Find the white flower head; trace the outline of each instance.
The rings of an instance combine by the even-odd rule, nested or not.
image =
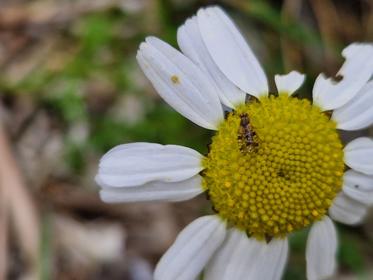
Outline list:
[[[338,74],[342,79],[337,82],[321,74],[316,80],[313,91],[313,102],[292,97],[305,80],[305,76],[295,71],[274,77],[278,93],[269,95],[267,78],[259,62],[231,19],[218,7],[202,8],[178,30],[177,39],[182,53],[157,38],[149,37],[140,46],[137,56],[140,67],[163,99],[181,114],[201,127],[217,131],[206,156],[186,147],[148,143],[121,144],[102,157],[96,181],[102,188],[100,195],[105,202],[155,201],[178,201],[190,199],[204,192],[208,193],[216,215],[201,217],[185,228],[157,265],[154,276],[155,280],[195,280],[203,270],[205,280],[257,279],[272,280],[281,278],[288,256],[288,234],[310,226],[306,255],[308,280],[329,278],[336,269],[337,234],[332,219],[350,225],[360,223],[373,203],[373,139],[358,138],[344,147],[337,129],[356,130],[373,125],[373,44],[352,44],[342,51],[345,61]],[[225,115],[223,107],[231,109]],[[246,95],[253,96],[246,103]],[[352,169],[345,172],[345,165]]]

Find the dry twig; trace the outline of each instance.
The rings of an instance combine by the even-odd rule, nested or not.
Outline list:
[[[39,242],[40,238],[39,221],[36,208],[28,191],[22,179],[22,176],[12,153],[10,144],[7,138],[5,130],[0,122],[0,153],[1,157],[0,168],[0,176],[1,210],[0,224],[2,223],[0,240],[0,253],[7,251],[7,227],[9,218],[16,234],[20,249],[29,265],[29,269],[26,276],[31,279],[38,279]],[[0,279],[5,279],[6,271],[6,258],[1,255],[0,262]]]

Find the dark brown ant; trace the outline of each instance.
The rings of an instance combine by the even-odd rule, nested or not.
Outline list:
[[[238,141],[240,145],[240,150],[243,152],[247,151],[250,152],[255,151],[258,145],[254,138],[255,138],[256,134],[254,130],[252,128],[249,117],[247,113],[239,114],[240,118],[240,124],[238,134]]]

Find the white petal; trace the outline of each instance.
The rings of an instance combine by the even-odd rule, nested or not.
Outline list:
[[[243,232],[232,228],[228,233],[228,237],[224,244],[214,256],[206,268],[205,273],[205,280],[212,280],[216,279],[223,280],[234,279],[239,280],[248,275],[248,271],[252,268],[251,265],[254,260],[254,252],[256,253],[261,244],[253,242],[253,240],[248,238]]]
[[[194,16],[186,21],[178,30],[177,37],[178,43],[182,52],[186,55],[208,75],[213,83],[215,83],[217,88],[217,92],[222,103],[228,107],[233,108],[237,105],[241,104],[245,102],[246,93],[242,91],[230,81],[226,77],[219,69],[212,59],[202,39],[196,17]]]
[[[185,147],[173,145],[163,145],[151,143],[132,143],[117,146],[104,155],[100,161],[98,173],[96,177],[97,183],[105,187],[133,187],[145,184],[152,181],[171,182],[176,182],[185,180],[192,177],[200,172],[203,168],[201,164],[202,155],[192,149]]]
[[[102,187],[100,194],[102,201],[109,203],[134,202],[147,201],[179,201],[188,200],[198,195],[203,192],[203,188],[201,184],[201,177],[198,175],[184,181],[168,183],[162,182],[150,182],[143,185],[132,187],[125,187],[121,188],[115,187],[107,187],[104,183],[98,182]]]
[[[344,176],[344,181],[343,192],[349,197],[361,203],[369,206],[373,206],[373,176],[369,176],[352,170],[348,170]]]
[[[215,85],[211,83],[207,75],[203,72],[189,59],[166,43],[154,37],[147,37],[146,43],[142,43],[137,54],[137,59],[140,66],[155,88],[165,101],[181,114],[195,123],[207,129],[215,129],[220,121],[224,119],[223,111],[218,97],[216,94],[216,89]]]
[[[335,271],[336,267],[337,236],[335,227],[333,223],[329,217],[325,216],[326,217],[322,220],[314,223],[310,231],[307,243],[306,255],[307,267],[307,280],[316,280],[325,279],[333,275]]]
[[[283,274],[284,269],[288,258],[288,239],[273,239],[270,243],[266,244],[262,244],[256,260],[255,261],[255,265],[250,273],[250,279],[265,279],[272,280],[281,279]],[[254,240],[255,242],[259,241]]]
[[[361,89],[353,99],[340,108],[336,109],[333,113],[332,117],[337,123],[337,128],[345,130],[356,130],[363,129],[373,124],[373,81],[370,81]]]
[[[154,275],[154,280],[192,280],[196,279],[213,254],[223,242],[226,234],[225,224],[216,216],[205,216],[196,220],[186,227],[179,235],[174,243],[161,259],[156,268]]]
[[[352,141],[344,148],[345,158],[345,162],[348,166],[357,171],[364,173],[368,175],[373,175],[373,140],[369,138],[365,137],[361,137]]]
[[[323,74],[319,75],[315,82],[313,90],[313,99],[315,104],[319,106],[324,110],[332,110],[341,107],[354,98],[356,95],[368,81],[371,77],[373,73],[373,45],[369,44],[359,44],[355,43],[347,47],[343,50],[342,55],[346,59],[345,62],[338,73],[338,75],[343,77],[341,81],[337,82],[329,78],[327,79]]]
[[[285,93],[289,95],[289,96],[293,94],[294,92],[300,88],[303,83],[305,79],[305,75],[300,73],[296,71],[291,71],[291,72],[285,75],[275,75],[275,81],[278,92],[279,93]]]
[[[349,198],[344,193],[340,193],[336,198],[333,203],[333,204],[329,210],[330,217],[339,222],[349,225],[355,225],[361,223],[365,217],[367,213],[367,206]]]
[[[233,279],[238,280],[254,280],[258,279],[265,280],[272,280],[281,279],[282,274],[287,260],[288,250],[288,243],[287,239],[274,239],[268,244],[258,241],[253,238],[248,238],[246,234],[233,228],[229,233],[227,240],[223,246],[216,254],[208,265],[205,272],[205,280],[229,280]]]
[[[249,46],[232,21],[223,10],[217,7],[210,7],[205,9],[200,9],[197,14],[199,27],[201,32],[202,38],[212,58],[219,68],[225,75],[231,81],[242,90],[254,96],[258,97],[268,94],[268,84],[266,76],[261,66]]]

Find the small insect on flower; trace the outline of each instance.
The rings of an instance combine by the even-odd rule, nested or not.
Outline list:
[[[258,143],[253,139],[256,135],[255,131],[254,130],[251,126],[249,117],[247,113],[242,113],[244,114],[240,114],[240,124],[238,134],[238,139],[240,146],[240,150],[243,152],[254,152],[256,147],[258,146]]]
[[[309,280],[325,279],[333,275],[336,268],[337,235],[333,220],[350,225],[360,224],[373,202],[373,140],[366,137],[357,138],[344,147],[338,130],[358,130],[373,125],[373,44],[354,43],[343,50],[344,63],[339,73],[343,78],[336,82],[320,74],[314,84],[311,101],[292,96],[303,84],[305,76],[295,71],[274,77],[277,93],[269,93],[267,77],[251,49],[226,13],[218,7],[203,8],[178,29],[177,39],[181,52],[157,38],[149,37],[141,44],[136,57],[140,67],[163,99],[182,115],[201,127],[216,131],[206,156],[189,148],[175,145],[163,145],[145,142],[125,144],[114,148],[101,158],[96,181],[101,186],[100,195],[102,200],[109,203],[143,201],[183,201],[206,192],[215,214],[198,218],[183,230],[159,262],[154,273],[154,280],[195,280],[203,272],[203,280],[227,280],[248,279],[275,280],[281,278],[288,256],[288,238],[291,233],[310,227],[306,250],[307,276]]]

